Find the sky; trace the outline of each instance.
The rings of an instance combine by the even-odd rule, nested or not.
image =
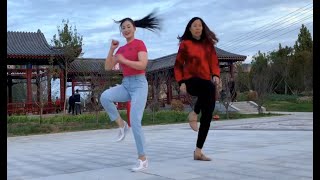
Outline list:
[[[203,0],[199,1],[189,0],[130,0],[119,0],[115,1],[107,0],[80,0],[76,1],[72,0],[7,0],[7,31],[13,31],[36,32],[39,28],[45,36],[49,44],[57,32],[57,26],[62,26],[62,19],[68,19],[71,25],[77,28],[78,33],[83,36],[83,58],[105,58],[110,47],[110,39],[116,39],[120,41],[120,46],[126,43],[119,30],[119,25],[114,23],[113,19],[119,20],[128,16],[134,20],[142,18],[157,8],[158,15],[162,20],[161,26],[162,30],[156,33],[143,29],[137,28],[135,38],[143,40],[148,50],[148,56],[150,60],[178,52],[178,43],[177,36],[182,35],[190,18],[197,16],[202,18],[211,30],[215,32],[219,40],[216,46],[230,52],[247,56],[247,58],[243,63],[250,63],[253,57],[258,51],[265,52],[276,50],[280,43],[284,46],[292,46],[297,39],[301,25],[305,24],[313,37],[313,5],[312,0],[248,0],[244,1],[234,0]]]

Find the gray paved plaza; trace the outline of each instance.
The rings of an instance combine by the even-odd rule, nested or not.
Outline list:
[[[290,113],[292,114],[273,117],[244,119],[212,122],[210,130],[203,151],[214,160],[207,162],[193,161],[193,154],[197,134],[190,129],[188,123],[171,125],[144,126],[149,162],[149,168],[142,172],[133,172],[129,170],[136,161],[136,151],[133,137],[131,131],[124,141],[119,143],[113,142],[117,133],[116,129],[75,132],[18,137],[11,137],[7,139],[7,171],[9,180],[27,179],[38,180],[133,180],[137,179],[146,180],[161,180],[222,179],[249,180],[254,179],[289,180],[312,179],[313,173],[313,113]]]

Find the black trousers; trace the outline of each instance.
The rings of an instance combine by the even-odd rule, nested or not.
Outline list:
[[[67,112],[71,113],[71,111],[73,115],[74,114],[75,104],[71,104],[73,105],[69,105],[69,111]]]
[[[209,80],[205,80],[198,78],[192,78],[185,81],[188,93],[193,96],[197,96],[198,98],[194,108],[194,112],[198,115],[201,111],[200,124],[199,131],[198,133],[197,144],[196,144],[198,148],[202,149],[207,136],[209,130],[212,117],[215,106],[215,94],[216,89],[213,83]]]
[[[81,104],[75,103],[75,112],[77,116],[79,112],[80,115],[81,113]]]

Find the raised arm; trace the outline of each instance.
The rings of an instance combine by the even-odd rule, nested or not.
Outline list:
[[[106,58],[105,63],[105,70],[107,71],[112,70],[112,69],[117,63],[116,59],[113,55],[115,50],[119,45],[119,41],[113,40],[112,40],[110,49]]]

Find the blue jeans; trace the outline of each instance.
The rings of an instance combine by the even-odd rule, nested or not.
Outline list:
[[[145,155],[145,150],[144,146],[145,142],[144,135],[142,129],[141,123],[143,115],[144,110],[146,105],[148,93],[148,83],[146,79],[145,75],[135,75],[131,76],[124,77],[121,84],[106,90],[101,94],[100,101],[102,105],[110,117],[111,121],[114,121],[120,117],[120,115],[114,103],[115,102],[124,102],[131,101],[130,120],[131,125],[139,157]]]

